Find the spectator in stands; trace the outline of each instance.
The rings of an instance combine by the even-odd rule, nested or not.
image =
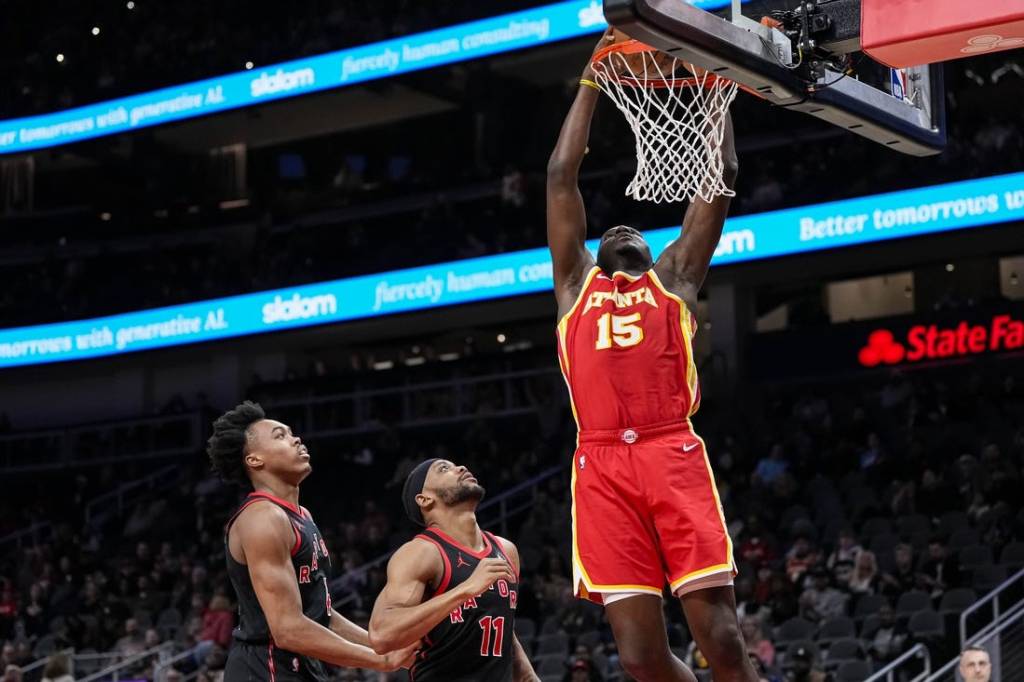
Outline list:
[[[928,557],[922,566],[919,578],[922,588],[930,593],[933,599],[937,601],[946,590],[960,586],[961,579],[959,563],[955,557],[951,556],[944,538],[936,534],[930,540],[928,548]]]
[[[858,554],[853,572],[851,573],[847,584],[850,592],[855,595],[874,594],[878,588],[878,570],[876,557],[873,552],[865,550]]]
[[[128,657],[139,653],[145,649],[145,636],[141,631],[135,618],[127,618],[124,623],[124,630],[125,634],[118,640],[115,646],[115,650],[123,657]]]
[[[754,576],[742,574],[735,581],[735,591],[737,606],[737,613],[740,618],[749,615],[758,617],[763,624],[770,616],[770,611],[764,603],[756,600],[755,595],[755,589]],[[770,577],[770,568],[768,571]]]
[[[882,464],[885,459],[885,454],[881,444],[881,441],[877,433],[872,432],[868,434],[866,447],[859,453],[859,460],[861,469],[867,471],[875,468]]]
[[[895,566],[893,572],[884,572],[880,580],[882,593],[892,598],[914,589],[917,585],[917,575],[914,569],[913,550],[909,544],[901,543],[894,548]]]
[[[835,574],[841,572],[844,565],[849,566],[851,570],[856,563],[861,551],[860,543],[857,542],[857,537],[854,533],[852,527],[844,527],[839,533],[839,541],[832,553],[828,555],[828,559],[825,565]],[[841,578],[837,575],[837,579]]]
[[[227,658],[227,652],[222,648],[215,645],[209,651],[202,665],[196,678],[198,682],[222,682],[224,678],[224,669]]]
[[[865,637],[868,641],[868,650],[873,658],[883,663],[890,662],[900,655],[904,650],[908,641],[908,633],[905,627],[900,624],[891,605],[883,603],[878,612],[878,621],[877,628],[872,632],[864,632]]]
[[[6,667],[2,681],[3,682],[22,682],[22,675],[21,668],[16,665],[11,664]]]
[[[960,657],[959,670],[964,682],[989,682],[991,678],[991,662],[989,654],[984,648],[976,646],[970,646],[963,650]]]
[[[774,664],[775,654],[775,649],[773,644],[764,634],[761,618],[755,615],[744,615],[741,620],[741,628],[747,651],[757,657],[765,666],[770,667]]]
[[[14,663],[19,667],[23,667],[31,663],[33,659],[31,644],[26,640],[21,640],[17,642],[15,652]]]
[[[749,515],[744,530],[745,538],[739,547],[738,560],[754,565],[774,562],[778,557],[769,537],[764,532],[760,518],[756,515]]]
[[[818,668],[812,651],[805,647],[799,647],[790,655],[790,668],[785,677],[786,682],[830,682],[830,676]]]
[[[159,633],[159,631],[154,628],[146,628],[143,642],[144,650],[152,649],[160,645],[163,641]]]
[[[43,673],[42,682],[74,682],[74,679],[70,673],[70,663],[67,654],[59,652],[52,655],[43,669]]]
[[[948,510],[948,506],[955,493],[944,479],[941,473],[930,467],[922,473],[921,483],[916,492],[916,511],[929,516],[938,516]]]
[[[234,612],[230,603],[224,595],[216,595],[210,600],[209,607],[203,615],[199,649],[197,651],[197,657],[201,660],[205,658],[211,648],[215,645],[225,649],[229,648],[231,641],[232,630],[234,626]]]
[[[819,566],[811,571],[812,586],[805,590],[799,599],[801,616],[814,623],[819,623],[845,615],[848,596],[831,585],[829,572],[823,567]]]
[[[812,544],[810,537],[804,533],[796,537],[793,545],[787,554],[785,568],[787,577],[795,586],[801,584],[805,574],[818,560],[818,554]]]
[[[13,585],[10,580],[3,578],[0,582],[3,586],[0,586],[0,637],[8,637],[13,624],[17,618],[18,614],[18,598]]]
[[[782,574],[773,574],[771,581],[771,589],[768,604],[774,622],[780,623],[796,615],[798,610],[797,597],[795,593],[796,587]]]
[[[767,487],[771,487],[788,471],[789,463],[786,458],[782,443],[775,443],[767,456],[762,458],[758,463],[753,474],[752,482],[756,485]]]

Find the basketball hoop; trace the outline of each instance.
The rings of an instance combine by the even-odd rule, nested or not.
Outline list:
[[[623,114],[635,135],[637,162],[636,172],[625,193],[636,200],[663,202],[693,201],[697,197],[709,202],[718,196],[735,196],[724,181],[724,163],[720,152],[724,141],[726,113],[737,92],[737,83],[692,66],[636,40],[622,40],[595,52],[591,65],[595,81]]]

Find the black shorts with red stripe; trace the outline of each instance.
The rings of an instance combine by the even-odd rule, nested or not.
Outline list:
[[[259,645],[236,641],[232,644],[225,667],[224,682],[326,682],[329,676],[323,662],[277,648],[273,644]]]

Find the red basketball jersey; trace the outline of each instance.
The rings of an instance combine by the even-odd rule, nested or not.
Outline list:
[[[696,320],[682,300],[664,287],[653,269],[636,278],[618,271],[610,277],[594,266],[587,276],[577,301],[558,324],[560,366],[568,386],[574,415],[581,431],[620,429],[686,421],[699,407],[700,394],[691,341],[697,326]]]

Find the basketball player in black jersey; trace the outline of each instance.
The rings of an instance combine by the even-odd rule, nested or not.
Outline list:
[[[388,671],[407,666],[413,659],[415,647],[380,654],[369,647],[368,633],[333,610],[328,589],[329,556],[325,542],[307,510],[298,504],[299,486],[311,471],[309,451],[287,425],[267,418],[259,405],[246,401],[215,420],[207,451],[214,469],[225,479],[247,484],[253,489],[226,525],[225,534],[227,570],[239,602],[239,618],[225,670],[224,682],[272,682],[325,681],[328,677],[324,664]]]
[[[515,545],[478,528],[475,511],[485,492],[465,466],[457,466],[446,460],[430,459],[417,466],[407,479],[402,493],[406,512],[424,531],[398,549],[389,562],[386,585],[376,601],[369,628],[371,646],[379,652],[420,644],[420,649],[410,671],[410,680],[417,682],[540,682],[513,631],[519,584],[519,557]]]

